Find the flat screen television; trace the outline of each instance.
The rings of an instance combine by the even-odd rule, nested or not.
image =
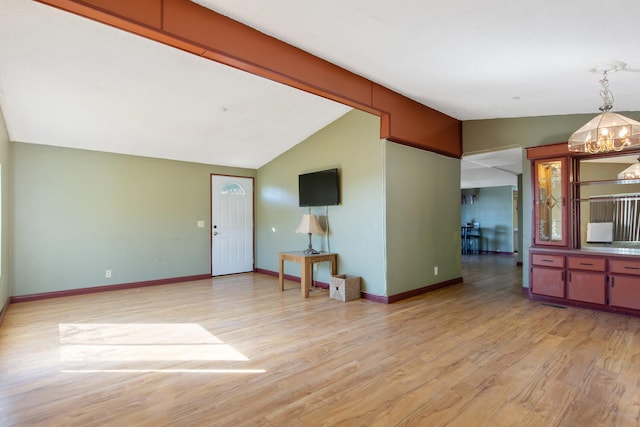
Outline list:
[[[299,207],[322,206],[327,206],[338,205],[340,202],[339,179],[338,168],[303,174],[299,175]]]

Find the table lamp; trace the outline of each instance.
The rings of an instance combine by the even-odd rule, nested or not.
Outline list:
[[[303,214],[302,220],[301,222],[295,231],[297,233],[307,233],[309,237],[309,243],[308,247],[304,252],[304,254],[318,254],[319,252],[312,248],[312,234],[322,234],[325,232],[321,227],[318,222],[317,216],[312,214]]]

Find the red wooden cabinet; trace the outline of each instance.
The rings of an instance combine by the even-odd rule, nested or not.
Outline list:
[[[532,245],[530,249],[529,296],[536,300],[640,316],[640,234],[637,230],[640,194],[637,185],[640,180],[619,178],[619,168],[595,167],[601,163],[592,160],[610,161],[606,158],[621,155],[616,153],[590,156],[570,152],[566,143],[527,148],[527,157],[531,162],[533,203],[532,222]],[[613,224],[613,234],[607,237],[594,238],[588,231],[597,223]],[[632,150],[624,154],[640,154],[640,150]],[[619,203],[620,195],[624,200],[625,204]]]
[[[565,298],[564,275],[564,270],[560,269],[553,269],[541,267],[533,267],[532,270],[531,290],[534,294],[550,296],[560,298]]]
[[[535,294],[549,296],[559,298],[565,298],[565,283],[564,256],[554,254],[534,253],[531,257],[532,268],[531,271],[531,292]]]
[[[638,310],[640,310],[640,280],[638,277],[618,275],[611,275],[610,298],[610,305],[615,307],[628,308]]]
[[[615,307],[628,308],[636,310],[640,310],[640,261],[624,259],[618,260],[611,260],[610,265],[611,274],[610,285],[610,305]]]
[[[534,201],[534,220],[533,239],[535,245],[556,246],[568,246],[568,211],[567,204],[568,182],[568,157],[558,157],[556,158],[533,160],[533,171],[534,177],[533,181]]]
[[[599,309],[629,314],[640,315],[640,259],[634,259],[622,254],[596,254],[590,253],[586,255],[580,251],[570,250],[532,249],[531,256],[530,295],[534,299],[556,303],[594,308],[598,305]]]
[[[606,277],[604,273],[601,273],[569,270],[568,274],[569,278],[567,284],[567,298],[571,300],[587,302],[597,304],[606,304]]]
[[[568,272],[567,289],[567,298],[571,300],[599,304],[606,304],[606,263],[604,258],[598,257],[568,256],[567,259]]]

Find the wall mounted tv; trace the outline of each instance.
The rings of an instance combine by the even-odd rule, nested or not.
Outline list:
[[[303,174],[299,175],[299,207],[322,206],[330,206],[340,204],[339,177],[338,168]]]

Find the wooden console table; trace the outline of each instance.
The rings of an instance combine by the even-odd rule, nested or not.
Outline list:
[[[284,291],[284,262],[286,261],[295,262],[301,264],[301,290],[303,298],[308,298],[312,277],[312,267],[314,263],[321,262],[331,262],[331,274],[334,275],[337,273],[337,253],[306,254],[302,251],[298,251],[296,252],[283,252],[279,253],[279,280],[281,291]]]

